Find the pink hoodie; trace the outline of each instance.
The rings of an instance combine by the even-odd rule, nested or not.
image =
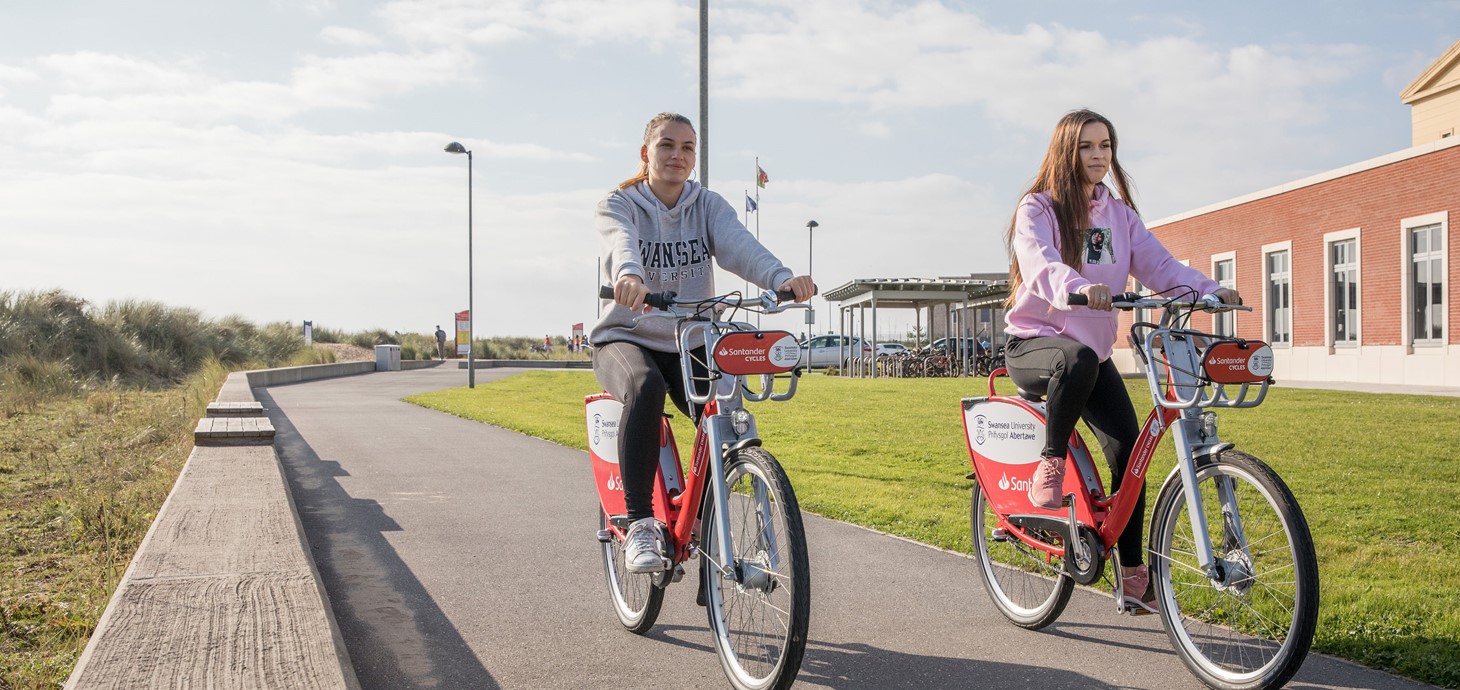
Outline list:
[[[1105,312],[1068,304],[1068,295],[1089,284],[1106,284],[1115,293],[1123,292],[1132,274],[1150,291],[1165,292],[1173,288],[1190,287],[1199,295],[1211,294],[1220,286],[1200,272],[1177,262],[1128,205],[1112,196],[1104,184],[1098,184],[1090,204],[1090,229],[1085,232],[1081,269],[1077,270],[1062,262],[1054,213],[1047,196],[1041,193],[1024,196],[1016,212],[1012,247],[1024,280],[1016,291],[1014,304],[1006,314],[1006,334],[1017,337],[1057,336],[1072,339],[1093,349],[1102,361],[1111,356],[1117,335],[1117,311]],[[1091,239],[1098,232],[1104,239],[1103,245],[1095,245]],[[1179,292],[1171,291],[1167,296],[1180,296]]]

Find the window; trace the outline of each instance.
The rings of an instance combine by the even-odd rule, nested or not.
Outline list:
[[[1212,271],[1213,278],[1222,288],[1236,289],[1235,260],[1235,252],[1227,253],[1213,256]],[[1228,311],[1213,315],[1213,332],[1219,335],[1230,336],[1236,336],[1236,312]]]
[[[1284,248],[1265,253],[1266,292],[1265,299],[1265,322],[1269,343],[1289,345],[1292,343],[1291,272],[1291,247],[1284,242]]]
[[[1325,318],[1328,342],[1332,347],[1356,347],[1360,342],[1361,320],[1359,296],[1360,237],[1357,229],[1324,234],[1328,277],[1326,288],[1326,311]]]
[[[1436,344],[1443,343],[1445,280],[1443,235],[1440,222],[1409,228],[1410,279],[1409,283],[1411,335],[1414,343]]]

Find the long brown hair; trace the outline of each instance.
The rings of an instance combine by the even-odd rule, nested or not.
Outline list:
[[[1085,178],[1080,163],[1079,143],[1082,126],[1097,121],[1108,128],[1110,140],[1109,173],[1114,179],[1121,201],[1135,211],[1136,207],[1130,193],[1131,181],[1119,163],[1117,134],[1113,125],[1106,117],[1087,109],[1079,109],[1067,113],[1057,123],[1044,159],[1033,182],[1021,197],[1041,192],[1049,198],[1049,207],[1045,212],[1053,212],[1056,223],[1062,261],[1077,270],[1082,266],[1081,235],[1089,221],[1089,202],[1084,193]],[[1006,243],[1010,258],[1010,291],[1005,303],[1006,308],[1012,306],[1017,290],[1022,283],[1022,276],[1013,247],[1017,209],[1006,233]]]
[[[694,127],[692,121],[686,116],[672,112],[661,112],[652,118],[646,126],[642,146],[648,146],[655,129],[666,122],[676,122],[684,124],[690,127],[694,133]],[[624,189],[634,185],[648,178],[648,162],[642,159],[637,174],[619,184],[618,189]]]

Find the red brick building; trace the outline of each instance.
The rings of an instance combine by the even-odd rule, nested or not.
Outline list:
[[[1416,139],[1422,122],[1432,138],[1411,148],[1154,222],[1149,225],[1175,257],[1240,291],[1253,312],[1240,312],[1216,324],[1211,317],[1197,316],[1193,325],[1272,343],[1278,380],[1346,381],[1460,386],[1460,331],[1453,327],[1460,312],[1457,296],[1460,268],[1450,236],[1453,223],[1460,222],[1460,137],[1453,137],[1454,124],[1435,124],[1436,101],[1460,103],[1460,45],[1460,41],[1404,91],[1405,102],[1413,104],[1416,94],[1430,106],[1422,115],[1416,110]],[[1136,369],[1129,346],[1117,350],[1116,361],[1125,371]]]

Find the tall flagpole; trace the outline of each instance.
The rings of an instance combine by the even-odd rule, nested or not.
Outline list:
[[[755,235],[758,243],[760,240],[760,215],[759,211],[760,205],[760,191],[761,186],[760,179],[760,168],[757,155],[755,159],[755,167],[754,178],[757,191],[755,199],[756,212],[755,213],[756,220]],[[756,312],[757,328],[759,329],[761,325],[761,314]]]
[[[747,205],[744,212],[745,214],[745,219],[743,224],[748,228],[749,224],[749,217],[751,210]],[[744,282],[744,291],[741,296],[751,296],[749,288],[748,280]],[[749,199],[748,190],[744,190],[745,198]]]

